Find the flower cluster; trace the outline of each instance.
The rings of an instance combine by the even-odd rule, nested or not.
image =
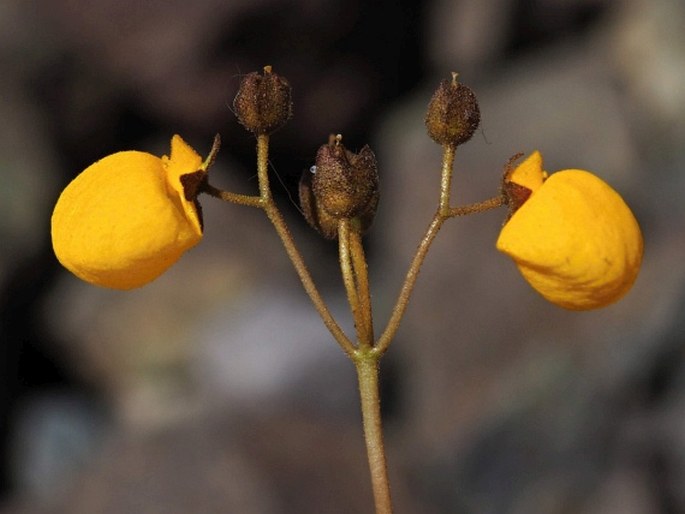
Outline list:
[[[256,137],[259,195],[243,195],[217,189],[209,183],[208,170],[218,150],[218,135],[206,161],[177,135],[172,138],[170,156],[157,157],[140,151],[123,151],[108,156],[88,167],[67,186],[56,203],[52,219],[52,241],[56,256],[63,265],[81,279],[96,285],[118,289],[131,289],[153,281],[203,238],[203,222],[197,197],[202,192],[228,202],[261,209],[276,230],[308,296],[330,333],[353,363],[358,375],[362,418],[377,513],[390,513],[392,508],[382,432],[378,365],[396,334],[429,249],[439,231],[448,219],[507,205],[510,211],[495,244],[497,249],[512,258],[526,281],[547,300],[569,310],[588,310],[612,304],[628,292],[635,281],[642,263],[643,241],[639,226],[627,204],[608,184],[586,170],[568,169],[548,175],[543,169],[540,152],[534,152],[518,166],[508,165],[497,196],[463,207],[451,205],[451,189],[456,148],[472,137],[480,122],[480,111],[474,91],[457,81],[457,74],[442,82],[431,99],[425,119],[428,135],[443,148],[438,206],[412,260],[385,329],[375,331],[367,264],[362,239],[372,222],[379,203],[379,176],[376,156],[367,145],[356,153],[344,147],[341,135],[332,135],[316,154],[315,165],[304,172],[299,184],[300,207],[308,224],[326,239],[337,240],[341,275],[354,323],[355,338],[350,337],[340,326],[322,298],[269,187],[269,137],[292,116],[290,83],[267,66],[262,72],[245,75],[232,105],[240,123]]]
[[[207,186],[207,170],[216,148],[205,162],[178,136],[172,137],[170,157],[135,151],[117,152],[89,166],[67,186],[59,198],[52,217],[53,250],[61,263],[78,277],[95,285],[118,289],[137,288],[155,279],[202,239],[203,230],[198,195]],[[551,303],[573,310],[593,309],[615,302],[630,289],[640,269],[643,241],[637,221],[619,194],[597,176],[582,170],[562,170],[549,176],[543,171],[541,153],[535,152],[504,175],[501,202],[510,206],[510,215],[497,239],[496,248],[512,258],[528,283]],[[317,152],[316,165],[300,181],[300,202],[307,222],[327,239],[337,238],[340,219],[355,220],[362,233],[370,225],[379,202],[377,160],[367,145],[357,154],[343,147],[340,136],[333,136]],[[267,136],[291,118],[292,108],[289,82],[265,66],[263,74],[251,73],[245,77],[233,104],[240,122],[256,136]],[[442,82],[430,102],[425,121],[430,138],[451,150],[471,138],[480,121],[480,113],[474,92],[453,78]]]

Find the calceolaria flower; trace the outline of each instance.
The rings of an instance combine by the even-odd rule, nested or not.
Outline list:
[[[117,289],[129,289],[141,286],[155,279],[179,259],[184,252],[198,243],[203,233],[201,215],[196,197],[218,145],[218,137],[210,156],[204,163],[199,155],[177,135],[172,138],[170,156],[158,157],[141,151],[123,151],[107,156],[88,167],[67,186],[57,201],[51,220],[52,242],[57,259],[75,275],[92,284]]]
[[[524,277],[534,289],[551,302],[567,309],[586,310],[606,306],[616,301],[629,291],[639,272],[643,250],[643,238],[638,224],[630,209],[618,193],[603,181],[588,171],[573,169],[558,171],[548,176],[542,169],[542,158],[539,152],[535,152],[504,177],[504,190],[510,201],[519,204],[504,226],[496,243],[497,249],[511,257]]]

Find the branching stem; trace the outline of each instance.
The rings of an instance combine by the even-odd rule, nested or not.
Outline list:
[[[450,207],[451,187],[455,147],[448,145],[444,146],[438,207],[419,245],[409,268],[387,325],[379,339],[375,342],[367,264],[361,238],[361,231],[358,219],[341,219],[338,225],[339,256],[342,276],[355,324],[357,343],[353,343],[343,331],[333,317],[315,285],[313,279],[273,198],[269,183],[268,168],[269,135],[257,135],[257,171],[259,182],[259,196],[242,195],[220,190],[204,182],[202,192],[229,202],[263,209],[277,232],[305,290],[329,331],[354,364],[357,372],[359,386],[364,433],[376,510],[376,514],[393,514],[381,419],[379,382],[379,362],[395,336],[408,305],[422,265],[434,240],[445,221],[450,218],[484,211],[505,205],[506,199],[501,195],[480,202],[458,207]],[[218,149],[219,139],[217,138],[205,166],[211,164]]]
[[[428,228],[419,245],[416,253],[408,270],[397,300],[385,330],[380,337],[374,349],[378,353],[382,355],[387,350],[395,335],[398,329],[407,307],[422,265],[430,247],[447,217],[442,215],[438,210],[435,214]]]
[[[278,234],[306,292],[309,296],[315,308],[321,317],[325,325],[346,354],[352,357],[356,348],[337,323],[320,294],[286,223],[280,211],[273,200],[268,179],[268,157],[269,135],[257,135],[257,163],[260,193],[263,208]]]
[[[449,216],[450,208],[451,186],[455,148],[450,145],[444,145],[442,162],[439,204],[437,210],[418,246],[417,251],[411,263],[389,320],[375,347],[375,351],[382,355],[388,348],[396,334],[407,307],[422,265],[433,241],[445,221]]]

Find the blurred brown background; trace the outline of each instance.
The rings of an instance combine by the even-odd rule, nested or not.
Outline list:
[[[169,272],[146,288],[126,293],[104,290],[79,282],[58,265],[50,248],[49,217],[59,191],[81,170],[102,156],[127,148],[166,154],[171,134],[179,133],[204,155],[217,131],[225,141],[211,179],[216,185],[247,194],[256,191],[253,139],[238,125],[229,109],[241,75],[270,64],[293,84],[295,117],[272,141],[273,187],[324,295],[347,328],[349,323],[332,244],[320,241],[305,225],[294,204],[297,182],[330,132],[341,132],[352,150],[369,142],[379,158],[382,190],[379,214],[367,239],[378,331],[383,328],[408,263],[437,202],[440,149],[425,136],[422,117],[433,88],[453,70],[479,94],[482,128],[458,153],[454,197],[462,204],[495,194],[502,167],[513,153],[542,150],[548,171],[576,167],[594,170],[623,194],[642,224],[646,245],[644,268],[632,292],[617,305],[591,313],[568,313],[540,300],[494,246],[503,211],[447,222],[426,262],[407,316],[382,368],[388,453],[398,513],[533,514],[661,514],[685,512],[685,220],[682,196],[685,192],[685,7],[677,0],[433,0],[428,2],[268,0],[133,1],[5,0],[0,6],[0,478],[3,513],[351,513],[372,511],[353,369],[319,322],[266,219],[258,211],[204,199],[206,237]]]

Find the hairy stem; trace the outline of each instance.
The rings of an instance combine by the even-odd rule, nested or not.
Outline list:
[[[407,307],[422,265],[429,249],[433,241],[437,235],[444,222],[447,218],[437,211],[420,243],[416,253],[408,270],[397,300],[385,330],[379,339],[375,347],[375,351],[382,354],[386,351],[393,339],[398,329]]]
[[[408,305],[422,265],[434,240],[445,221],[449,218],[489,210],[506,204],[506,198],[501,195],[480,202],[458,207],[450,207],[451,187],[455,147],[447,145],[443,146],[443,157],[439,204],[412,260],[386,328],[375,344],[367,264],[361,238],[361,231],[357,220],[344,219],[339,222],[338,231],[340,266],[347,295],[354,319],[358,345],[354,344],[337,324],[320,294],[279,209],[274,202],[269,184],[268,164],[269,135],[257,135],[257,168],[259,183],[259,196],[241,195],[219,190],[205,182],[201,191],[231,203],[262,208],[273,225],[306,291],[328,330],[355,365],[358,378],[364,434],[371,477],[376,514],[393,514],[381,419],[379,381],[379,362],[395,336]],[[214,159],[220,140],[216,137],[209,159],[204,164],[207,168]]]
[[[503,195],[499,195],[483,201],[456,207],[448,209],[447,214],[448,217],[464,216],[467,215],[483,212],[506,205],[507,201],[506,197]]]
[[[451,187],[453,171],[453,165],[456,151],[456,147],[449,145],[443,145],[443,153],[441,175],[440,193],[439,206],[438,210],[442,215],[446,214],[450,207]]]
[[[386,351],[395,336],[405,312],[418,277],[419,272],[431,245],[445,221],[452,217],[461,216],[486,211],[506,204],[506,198],[501,194],[484,201],[457,207],[450,207],[451,187],[451,179],[453,172],[453,165],[455,154],[455,148],[446,144],[443,149],[442,171],[439,206],[420,243],[408,270],[397,300],[386,328],[376,344],[375,350],[381,355]]]
[[[379,386],[379,370],[378,361],[380,356],[373,353],[362,353],[355,361],[358,378],[364,434],[371,477],[376,514],[389,514],[393,512],[385,452],[381,416]]]
[[[451,186],[454,160],[456,148],[450,145],[443,145],[443,151],[439,203],[438,208],[428,228],[419,245],[405,277],[404,281],[386,328],[380,337],[374,349],[381,355],[386,351],[393,339],[398,329],[407,307],[422,265],[432,243],[443,224],[449,216],[450,208]]]
[[[262,199],[258,196],[244,195],[221,190],[207,183],[205,183],[202,187],[201,191],[209,195],[227,202],[236,203],[234,204],[256,207],[262,207]]]
[[[269,180],[268,173],[269,136],[265,134],[259,134],[257,137],[257,169],[260,197],[264,204],[272,204],[273,202]]]
[[[374,335],[373,320],[371,298],[368,276],[368,267],[363,247],[360,227],[358,223],[353,223],[351,227],[349,243],[353,269],[356,280],[356,286],[358,294],[361,319],[363,326],[363,332],[359,342],[361,348],[370,348],[374,343]]]
[[[338,235],[339,257],[340,264],[343,281],[347,295],[348,302],[353,316],[357,337],[359,344],[364,338],[364,324],[362,314],[360,308],[360,304],[355,275],[352,265],[350,253],[350,219],[344,218],[339,220],[338,225]]]
[[[356,349],[354,345],[342,330],[331,314],[325,302],[318,291],[312,277],[279,209],[274,202],[271,193],[268,177],[268,155],[269,135],[258,135],[257,140],[257,163],[261,203],[264,210],[277,232],[305,290],[322,319],[324,324],[348,356],[353,356]]]

